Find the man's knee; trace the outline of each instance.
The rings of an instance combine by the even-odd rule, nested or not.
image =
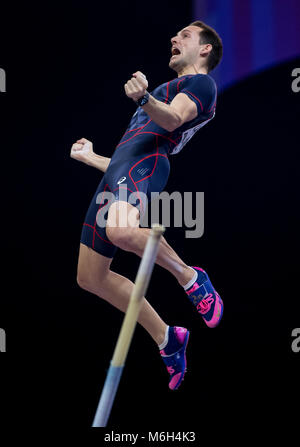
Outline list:
[[[89,292],[95,293],[99,291],[99,290],[103,285],[103,281],[98,279],[97,280],[88,275],[84,274],[79,271],[77,273],[77,283],[81,289],[87,290]]]
[[[104,289],[105,285],[105,276],[101,276],[97,278],[90,275],[85,272],[78,270],[77,273],[77,283],[79,287],[90,292],[94,293],[98,293]]]
[[[119,248],[129,251],[131,244],[130,242],[132,237],[131,230],[133,230],[127,227],[115,227],[107,226],[106,228],[106,232],[107,236],[112,243]]]
[[[116,246],[122,249],[126,250],[130,250],[132,245],[130,242],[135,229],[139,227],[139,210],[135,207],[126,202],[121,201],[117,201],[112,204],[109,210],[107,222],[106,227],[106,234],[110,241]]]
[[[103,256],[93,250],[87,246],[81,243],[80,246],[77,270],[77,282],[80,287],[86,290],[96,293],[105,287],[107,277],[110,272],[110,266],[112,259]]]

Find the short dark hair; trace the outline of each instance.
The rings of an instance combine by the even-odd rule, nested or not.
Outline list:
[[[200,44],[212,44],[212,49],[208,56],[207,61],[207,68],[209,72],[215,68],[220,62],[222,58],[223,52],[223,44],[221,39],[218,33],[211,27],[199,20],[193,22],[188,26],[197,26],[201,29],[199,34],[200,36]]]

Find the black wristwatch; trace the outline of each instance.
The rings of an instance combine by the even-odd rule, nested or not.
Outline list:
[[[146,91],[146,94],[137,100],[136,103],[138,106],[142,106],[146,104],[149,100],[149,98],[150,94]]]

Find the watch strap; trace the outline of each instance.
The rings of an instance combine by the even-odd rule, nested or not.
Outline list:
[[[145,105],[149,100],[149,98],[150,94],[146,91],[146,94],[140,98],[136,101],[136,104],[139,106]]]

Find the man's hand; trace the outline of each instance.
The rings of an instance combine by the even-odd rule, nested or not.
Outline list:
[[[90,166],[92,166],[101,171],[105,173],[110,163],[111,159],[107,157],[102,156],[95,154],[93,150],[93,146],[92,142],[84,138],[82,138],[72,145],[70,156],[75,159],[81,161]]]
[[[146,90],[148,87],[148,82],[145,75],[139,71],[133,73],[132,78],[124,85],[125,91],[127,96],[135,101],[142,97],[146,94]]]
[[[78,140],[72,146],[70,156],[75,159],[83,162],[87,164],[89,164],[90,159],[92,154],[93,154],[93,146],[92,142],[84,138],[82,138]]]

